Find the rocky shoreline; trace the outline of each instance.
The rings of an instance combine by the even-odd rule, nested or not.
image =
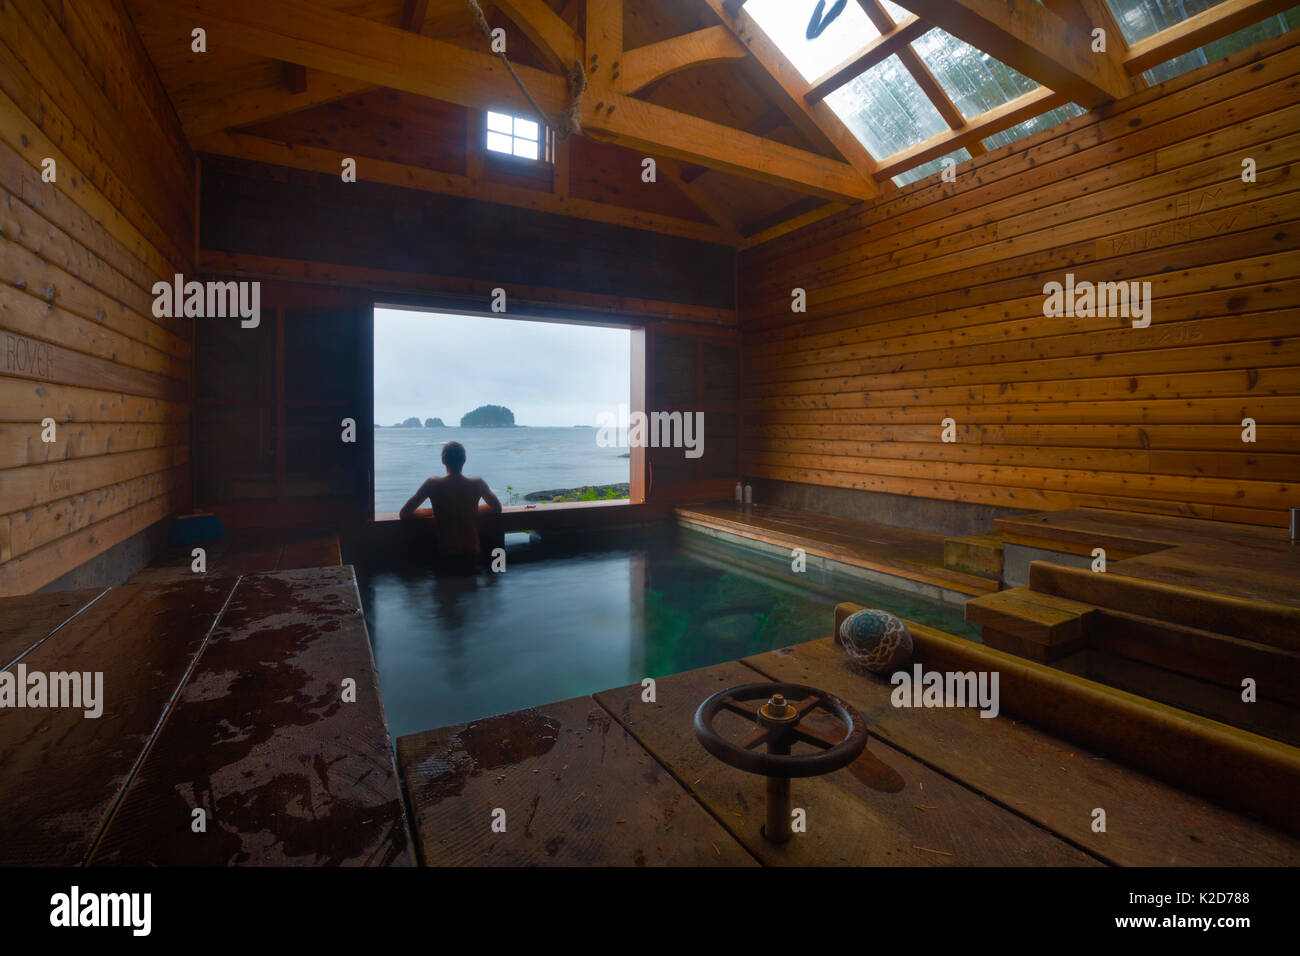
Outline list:
[[[523,500],[536,503],[551,503],[596,500],[614,500],[630,497],[630,485],[626,482],[593,486],[583,486],[565,489],[556,489],[532,492],[523,496]]]

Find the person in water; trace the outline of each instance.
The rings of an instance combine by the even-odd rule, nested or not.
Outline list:
[[[446,476],[428,478],[400,510],[399,515],[402,520],[413,519],[417,510],[427,498],[432,505],[438,550],[441,558],[468,563],[476,562],[479,554],[478,518],[482,514],[499,514],[503,507],[483,478],[466,478],[462,473],[467,456],[464,447],[453,440],[444,446],[440,457],[446,469]]]

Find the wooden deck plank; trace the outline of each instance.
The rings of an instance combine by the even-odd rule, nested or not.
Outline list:
[[[235,582],[229,578],[160,586],[129,585],[115,588],[21,660],[29,673],[58,671],[103,672],[102,715],[93,719],[74,709],[0,709],[0,865],[77,865],[85,859],[139,757],[150,740],[225,603]]]
[[[678,519],[684,522],[787,548],[800,547],[807,553],[968,595],[986,594],[998,590],[998,583],[976,575],[948,569],[944,565],[944,538],[939,535],[835,518],[810,512],[767,506],[701,505],[674,509]]]
[[[191,676],[108,826],[90,861],[97,865],[408,865],[413,862],[387,727],[353,571],[350,566],[243,576]],[[191,831],[192,811],[200,807],[208,814],[206,833]],[[355,680],[355,703],[343,699],[342,680]]]
[[[885,679],[858,670],[832,638],[751,657],[745,662],[776,680],[808,683],[841,696],[865,713],[871,733],[1106,860],[1119,865],[1154,866],[1293,865],[1300,861],[1300,841],[1009,717],[981,718],[975,710],[959,708],[896,709],[890,702],[891,686]],[[1107,812],[1107,832],[1092,832],[1092,811],[1099,806]]]
[[[22,596],[0,598],[0,668],[10,665],[105,593],[104,587],[41,593]]]
[[[398,741],[398,758],[424,864],[429,865],[699,865],[755,866],[755,859],[689,795],[679,783],[591,697],[581,697],[515,713],[402,737]],[[492,832],[493,808],[505,810],[505,832]]]
[[[662,763],[765,865],[1096,865],[1098,861],[1041,828],[1004,809],[873,737],[862,757],[850,766],[829,775],[792,781],[792,806],[806,810],[808,830],[782,846],[770,843],[759,833],[764,811],[764,779],[730,767],[708,754],[693,735],[692,719],[697,706],[710,694],[734,685],[765,680],[765,676],[738,661],[674,675],[657,680],[656,703],[642,703],[640,684],[599,693],[595,698]]]

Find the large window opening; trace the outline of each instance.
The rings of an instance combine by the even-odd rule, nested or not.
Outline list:
[[[483,478],[506,506],[629,498],[630,449],[605,442],[608,432],[597,428],[603,416],[617,415],[629,405],[631,393],[631,330],[379,307],[374,311],[374,508],[377,515],[396,513],[426,478],[445,473],[439,457],[445,442],[458,441],[467,448],[466,474]]]

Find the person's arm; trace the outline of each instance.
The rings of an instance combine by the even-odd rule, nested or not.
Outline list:
[[[432,484],[438,479],[429,477],[399,511],[399,519],[406,520],[413,518],[417,509],[422,505],[425,500],[431,497]]]
[[[489,513],[494,514],[500,514],[502,510],[502,506],[499,500],[491,490],[485,481],[480,478],[480,492],[481,496],[487,505]]]

